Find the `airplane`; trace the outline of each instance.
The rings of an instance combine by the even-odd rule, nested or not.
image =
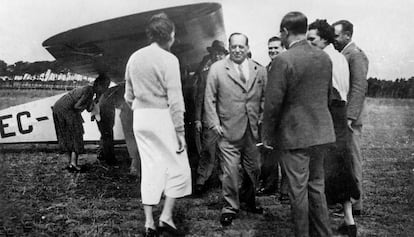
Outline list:
[[[45,40],[42,45],[53,56],[73,72],[91,77],[96,77],[101,73],[105,73],[116,84],[123,81],[127,60],[132,53],[148,44],[145,33],[145,24],[152,15],[163,12],[176,24],[176,41],[170,50],[179,58],[183,84],[183,91],[186,102],[186,117],[187,125],[191,123],[192,112],[191,105],[191,92],[192,88],[191,75],[196,69],[203,56],[207,54],[206,49],[216,39],[225,42],[226,36],[223,21],[222,6],[218,3],[200,3],[160,9],[134,14],[87,25],[60,33]],[[57,143],[51,107],[64,93],[58,95],[7,108],[0,111],[0,144],[27,143]],[[85,142],[95,142],[100,140],[100,134],[95,121],[91,121],[91,115],[85,111],[82,115],[85,122],[84,127],[85,132],[84,137]],[[117,108],[114,129],[114,141],[122,141],[124,138],[119,117],[120,112]]]

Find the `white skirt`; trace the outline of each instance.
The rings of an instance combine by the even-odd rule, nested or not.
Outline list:
[[[163,192],[167,197],[178,198],[191,194],[191,172],[186,150],[179,154],[175,153],[178,149],[178,142],[175,129],[172,120],[169,109],[135,109],[133,115],[133,128],[135,137],[139,150],[141,161],[141,191],[142,203],[148,205],[155,205],[159,203]]]

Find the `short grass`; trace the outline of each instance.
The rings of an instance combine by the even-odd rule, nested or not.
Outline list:
[[[29,236],[142,236],[144,216],[140,199],[139,179],[128,174],[128,161],[125,157],[126,152],[123,146],[117,147],[117,158],[122,161],[119,167],[107,167],[96,162],[96,146],[87,146],[87,153],[81,156],[80,161],[89,171],[81,174],[71,174],[62,169],[65,164],[64,156],[55,151],[55,147],[42,147],[32,145],[2,147],[0,158],[0,235]],[[362,140],[362,150],[364,158],[364,216],[356,218],[359,236],[412,236],[414,229],[414,100],[369,99],[367,101],[367,110]],[[258,215],[242,212],[230,227],[222,228],[218,221],[222,204],[220,188],[211,189],[206,195],[200,198],[189,197],[178,200],[175,215],[177,225],[187,230],[189,236],[293,236],[289,205],[280,204],[276,196],[260,197],[259,200],[265,208],[265,215]],[[336,228],[343,220],[331,216],[332,227]],[[160,213],[160,206],[155,209],[156,218]]]

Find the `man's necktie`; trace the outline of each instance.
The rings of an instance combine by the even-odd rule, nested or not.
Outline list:
[[[238,67],[240,79],[245,85],[246,81],[246,78],[244,74],[242,69],[242,65],[240,64],[239,63]]]

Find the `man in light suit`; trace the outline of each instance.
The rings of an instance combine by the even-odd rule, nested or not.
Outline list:
[[[334,23],[333,26],[335,30],[335,40],[334,44],[336,49],[344,55],[348,61],[350,74],[350,86],[348,96],[347,113],[348,125],[352,133],[350,144],[351,144],[351,154],[353,161],[353,165],[354,173],[357,179],[360,192],[363,194],[362,183],[362,157],[360,147],[360,142],[362,127],[362,117],[364,106],[365,95],[368,87],[367,78],[368,66],[369,62],[365,53],[352,42],[353,28],[353,24],[346,20],[341,20]],[[353,206],[352,210],[355,215],[361,215],[362,209],[362,194],[360,199],[353,203]]]
[[[335,136],[332,119],[328,107],[328,100],[332,77],[332,65],[328,55],[321,50],[310,45],[306,39],[307,25],[307,17],[301,12],[291,12],[284,16],[280,25],[281,39],[287,50],[276,57],[272,64],[272,68],[268,76],[268,83],[266,88],[263,127],[263,139],[264,147],[270,149],[277,145],[282,151],[281,162],[287,176],[289,185],[289,194],[294,225],[295,236],[307,237],[316,232],[316,236],[331,236],[332,232],[329,225],[329,219],[324,187],[324,173],[323,164],[326,151],[326,145],[335,141]]]
[[[220,161],[223,174],[222,183],[223,194],[226,203],[222,210],[220,221],[223,226],[230,225],[241,207],[252,213],[263,213],[263,208],[256,206],[255,195],[256,184],[260,173],[260,154],[256,145],[258,138],[258,125],[261,119],[264,101],[264,91],[267,77],[265,68],[256,63],[247,57],[249,51],[248,38],[243,33],[233,33],[229,38],[229,45],[230,57],[217,62],[212,65],[208,74],[204,105],[205,111],[204,115],[207,126],[212,129],[220,136],[218,140],[218,147],[220,154]],[[239,170],[240,164],[244,173],[241,187],[239,191]]]

